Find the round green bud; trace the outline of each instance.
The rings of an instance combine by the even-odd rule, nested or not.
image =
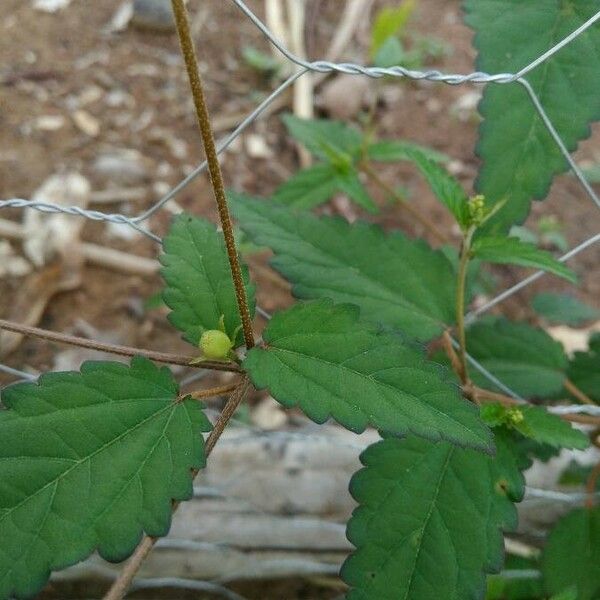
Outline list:
[[[219,330],[207,330],[201,335],[199,346],[204,356],[208,359],[221,360],[225,360],[229,358],[229,353],[233,347],[233,343],[227,335],[227,334]]]

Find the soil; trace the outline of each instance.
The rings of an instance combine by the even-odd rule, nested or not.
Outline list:
[[[113,183],[93,170],[94,159],[109,148],[125,148],[139,151],[148,165],[147,177],[135,184],[146,190],[140,201],[93,206],[101,210],[136,214],[152,204],[164,189],[179,182],[203,157],[175,35],[129,28],[120,34],[105,31],[121,0],[90,2],[75,0],[64,10],[53,15],[35,11],[30,0],[3,0],[0,6],[0,198],[29,198],[48,176],[65,169],[78,171],[89,179],[94,191],[106,189]],[[115,341],[146,348],[185,353],[190,351],[166,323],[164,310],[143,310],[143,301],[161,289],[159,276],[128,276],[87,264],[79,288],[53,297],[45,310],[39,326],[62,332],[76,331],[82,321]],[[231,2],[190,0],[192,13],[205,15],[198,27],[198,50],[212,114],[224,135],[223,119],[248,113],[274,85],[246,64],[241,55],[245,45],[268,50],[263,38]],[[473,151],[477,135],[477,119],[461,120],[451,111],[457,100],[475,89],[424,83],[395,82],[382,84],[390,101],[379,105],[375,119],[380,137],[409,139],[451,155],[464,185],[470,189],[479,163]],[[247,156],[245,135],[222,159],[225,180],[230,187],[265,197],[299,165],[295,145],[285,136],[278,113],[255,123],[248,131],[261,136],[273,155],[267,159]],[[459,0],[422,0],[411,24],[416,32],[442,40],[450,52],[434,65],[442,70],[465,73],[473,70],[475,54],[471,46],[472,32],[462,24]],[[534,228],[541,216],[555,215],[571,246],[597,232],[598,212],[573,177],[559,176],[547,201],[536,202],[528,223]],[[410,166],[384,166],[379,173],[387,182],[407,188],[414,204],[441,228],[452,229],[448,216]],[[201,176],[178,195],[175,202],[149,220],[149,228],[160,236],[167,230],[170,214],[181,209],[217,220],[208,180]],[[262,585],[239,584],[233,587],[248,598],[335,598],[341,591],[296,580]],[[309,0],[310,20],[309,44],[311,58],[320,58],[327,47],[339,18],[339,0]],[[291,298],[286,286],[265,268],[269,256],[260,253],[249,258],[254,277],[259,283],[258,303],[269,312],[289,304]],[[65,348],[35,339],[27,339],[3,362],[15,368],[40,372],[52,368],[57,354]],[[157,255],[157,245],[140,236],[130,240],[112,237],[104,224],[86,221],[82,236],[86,240],[150,258]],[[571,263],[582,279],[576,294],[595,306],[600,292],[600,248],[590,248]],[[402,228],[412,236],[429,236],[396,206],[388,206],[374,219],[387,229]],[[543,278],[505,307],[521,317],[528,300],[536,291],[567,289],[557,278]],[[0,279],[0,316],[6,317],[24,283],[23,278]],[[73,105],[85,111],[101,125],[96,136],[84,132],[73,122]],[[364,30],[343,57],[364,62],[368,43]],[[583,144],[577,159],[600,160],[597,134]],[[64,117],[64,125],[53,131],[36,129],[36,118],[49,115]],[[523,271],[496,269],[501,286],[522,278]],[[247,4],[262,17],[262,1],[252,0]],[[20,211],[6,209],[0,217],[20,219]],[[344,211],[342,202],[327,208],[330,212]],[[166,131],[183,152],[164,140]],[[9,376],[0,375],[0,383],[10,382]]]

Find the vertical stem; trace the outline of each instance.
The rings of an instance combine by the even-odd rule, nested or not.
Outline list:
[[[466,353],[465,314],[465,299],[466,281],[471,248],[472,238],[475,231],[473,226],[465,233],[461,247],[456,296],[456,311],[457,333],[459,345],[460,371],[459,375],[463,384],[469,383],[468,370],[468,365]]]
[[[187,11],[183,0],[171,0],[181,49],[185,63],[195,107],[198,124],[202,137],[207,160],[209,173],[217,205],[227,251],[246,346],[248,349],[254,346],[254,337],[250,312],[243,278],[234,237],[232,224],[227,202],[221,169],[218,158],[208,110],[205,98],[193,41],[191,35]]]

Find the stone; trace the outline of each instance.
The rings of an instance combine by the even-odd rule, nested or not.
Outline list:
[[[133,14],[131,20],[131,24],[140,29],[162,32],[171,32],[175,30],[175,25],[170,0],[134,0],[133,9]]]

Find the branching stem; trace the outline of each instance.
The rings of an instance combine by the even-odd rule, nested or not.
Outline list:
[[[217,205],[233,281],[246,347],[249,349],[254,346],[254,336],[252,326],[252,320],[234,236],[233,228],[226,197],[222,174],[219,162],[213,133],[194,46],[191,34],[187,11],[184,0],[171,0],[182,54],[184,59],[196,111],[198,125],[201,133],[208,165],[209,174]]]
[[[54,332],[40,328],[28,326],[0,319],[0,330],[4,330],[35,337],[53,342],[81,347],[127,357],[142,356],[160,363],[185,366],[190,366],[190,362],[194,360],[194,356],[186,356],[131,347],[99,342],[76,336]],[[200,368],[223,371],[240,372],[238,364],[215,361],[195,361],[193,366]]]

